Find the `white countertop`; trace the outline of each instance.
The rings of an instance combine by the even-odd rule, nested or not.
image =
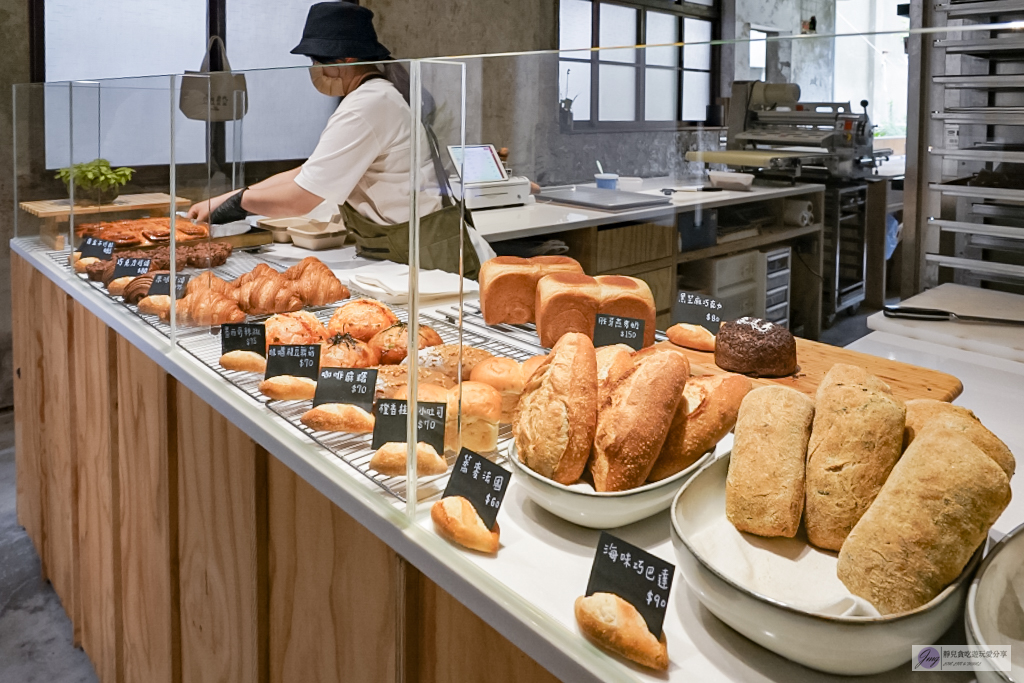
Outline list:
[[[795,681],[850,680],[818,673],[783,659],[738,635],[705,610],[677,573],[665,625],[671,663],[668,675],[654,675],[598,650],[577,632],[571,604],[585,589],[599,533],[561,521],[528,502],[513,478],[499,517],[502,547],[496,558],[485,557],[453,547],[433,533],[424,505],[411,523],[398,502],[367,485],[367,481],[280,418],[226,382],[191,355],[172,344],[123,306],[114,305],[97,289],[85,286],[44,254],[15,239],[11,248],[36,266],[63,289],[211,405],[428,576],[563,681]],[[851,348],[953,373],[963,381],[966,390],[958,402],[969,407],[1018,453],[1024,453],[1024,428],[1017,417],[1024,395],[1024,364],[986,357],[956,349],[875,332]],[[612,532],[674,563],[667,512]],[[1002,535],[1024,520],[1024,479],[1016,478],[1015,501],[996,524],[995,532]],[[968,676],[911,673],[909,666],[870,679],[891,681],[970,680]],[[966,643],[962,630],[953,629],[944,642]]]
[[[490,243],[517,238],[539,236],[576,229],[627,222],[642,222],[673,216],[678,213],[695,210],[699,207],[708,209],[824,191],[823,185],[775,183],[771,185],[755,185],[750,192],[727,191],[675,193],[672,203],[654,207],[616,212],[611,212],[539,201],[518,207],[473,211],[474,226]],[[645,179],[641,193],[659,195],[662,188],[679,188],[684,186],[665,178]]]

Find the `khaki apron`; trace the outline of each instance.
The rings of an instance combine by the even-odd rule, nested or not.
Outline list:
[[[458,274],[460,270],[460,236],[463,244],[463,276],[472,279],[476,279],[480,268],[479,258],[462,223],[459,204],[452,204],[420,218],[420,268],[441,270]],[[354,237],[358,256],[409,264],[409,222],[382,226],[363,216],[347,203],[341,207],[346,228]],[[472,217],[467,209],[465,215],[466,224],[472,225]]]

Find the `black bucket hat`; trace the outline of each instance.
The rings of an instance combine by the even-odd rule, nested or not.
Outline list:
[[[290,53],[312,57],[340,59],[345,58],[355,58],[365,61],[378,61],[390,58],[390,52],[378,40],[372,21],[374,15],[371,10],[349,2],[319,2],[310,7],[300,43]]]

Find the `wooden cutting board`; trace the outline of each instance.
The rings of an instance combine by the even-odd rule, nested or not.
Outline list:
[[[894,395],[904,400],[923,398],[952,401],[963,392],[963,385],[956,377],[942,372],[804,339],[796,338],[798,372],[791,377],[753,379],[755,385],[768,385],[773,383],[791,387],[813,397],[821,381],[834,364],[841,363],[861,366],[887,383],[892,389]],[[684,349],[691,362],[691,370],[694,375],[718,374],[725,372],[715,364],[713,352],[703,352]]]

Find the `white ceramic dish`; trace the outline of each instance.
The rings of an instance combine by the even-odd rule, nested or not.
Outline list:
[[[969,644],[984,649],[1004,649],[1000,646],[1010,646],[1011,672],[987,671],[976,672],[979,683],[1024,682],[1024,524],[1012,531],[996,544],[982,563],[969,589],[965,614],[966,633]]]
[[[716,171],[709,171],[709,179],[712,186],[718,188],[725,190],[742,191],[750,191],[754,180],[754,175],[745,173]]]
[[[929,603],[911,612],[890,616],[843,616],[811,611],[763,594],[728,577],[736,574],[735,568],[721,566],[698,550],[700,532],[720,524],[725,517],[725,483],[728,467],[728,456],[707,463],[684,484],[671,506],[672,539],[678,562],[678,568],[688,586],[708,610],[736,631],[773,652],[811,668],[835,674],[864,675],[887,671],[910,661],[912,645],[934,644],[960,616],[971,579],[980,561],[981,551],[976,552],[959,578]],[[793,576],[784,570],[788,561],[795,570],[807,571],[807,565],[797,565],[804,553],[792,553],[793,539],[767,539],[744,535],[751,546],[769,553],[779,572],[773,572],[770,579],[758,574],[759,581],[792,582]],[[818,562],[809,565],[823,572],[819,581],[805,581],[803,585],[832,582],[834,578],[834,563]],[[817,553],[819,558],[829,556],[805,545],[806,553]]]
[[[537,473],[519,461],[514,445],[508,459],[516,474],[517,483],[523,486],[527,496],[545,510],[567,521],[584,527],[596,529],[611,529],[627,525],[649,517],[669,507],[680,486],[711,457],[713,452],[706,453],[692,465],[669,478],[627,491],[615,492],[596,492],[589,484],[579,483],[569,486],[557,483]]]

